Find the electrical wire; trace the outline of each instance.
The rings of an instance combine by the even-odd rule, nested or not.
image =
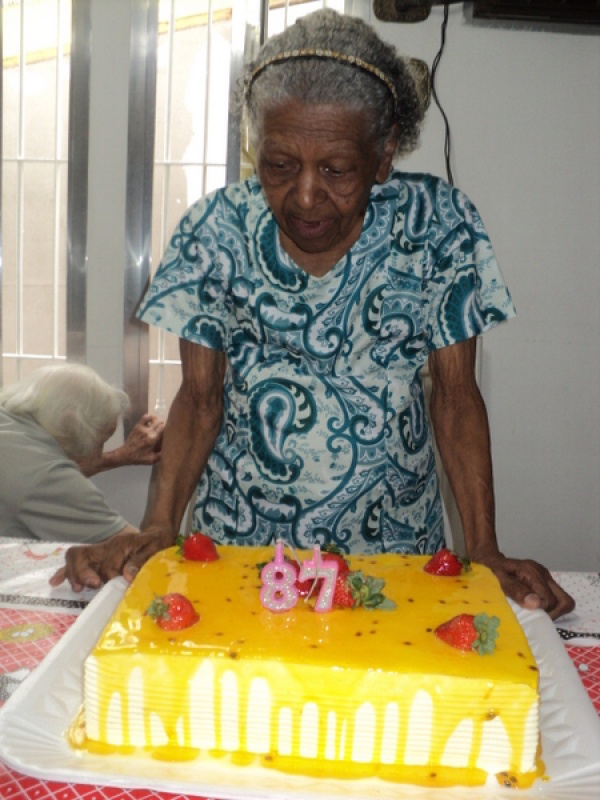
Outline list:
[[[445,128],[444,143],[444,154],[447,180],[450,184],[454,184],[451,162],[451,132],[449,120],[445,111],[439,99],[436,86],[436,79],[437,71],[445,48],[450,2],[444,3],[443,18],[441,26],[441,36],[440,47],[433,61],[431,71],[431,91],[433,99],[441,114],[443,119]]]

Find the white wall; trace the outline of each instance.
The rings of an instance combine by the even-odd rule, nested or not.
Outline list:
[[[498,529],[501,546],[508,555],[535,557],[551,568],[599,571],[600,567],[600,38],[599,28],[557,28],[473,22],[469,4],[451,5],[446,45],[437,76],[438,94],[451,123],[454,182],[470,196],[483,216],[518,311],[518,318],[482,337],[482,388],[488,407],[493,439]],[[427,20],[417,24],[383,23],[371,16],[370,22],[403,53],[432,62],[439,46],[442,9],[436,6]],[[401,167],[444,175],[442,117],[432,104],[421,146]]]
[[[488,405],[493,438],[499,539],[506,554],[535,557],[551,568],[600,570],[600,373],[598,351],[600,336],[600,41],[598,28],[547,30],[535,26],[481,24],[469,19],[469,4],[451,5],[446,48],[438,72],[437,88],[452,127],[454,181],[474,200],[486,223],[518,310],[518,318],[482,337],[482,389]],[[405,53],[432,62],[439,46],[442,9],[436,6],[427,21],[416,24],[382,23],[373,18],[368,0],[355,0],[356,12],[368,17],[381,34]],[[148,471],[133,469],[124,474],[103,474],[99,480],[115,506],[134,524],[140,521]],[[405,169],[430,171],[444,176],[443,129],[440,113],[432,105],[420,149],[405,163]]]

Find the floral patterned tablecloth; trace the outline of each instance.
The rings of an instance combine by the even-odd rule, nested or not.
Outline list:
[[[51,588],[48,583],[50,576],[63,564],[65,545],[9,540],[0,543],[0,706],[4,703],[15,689],[43,659],[77,618],[96,593],[92,589],[76,595],[66,586]],[[558,572],[554,575],[557,581],[577,599],[577,610],[559,621],[556,625],[564,632],[565,647],[577,669],[583,684],[596,710],[600,713],[600,639],[580,634],[600,633],[600,578],[599,574]],[[13,800],[28,799],[45,800],[198,800],[189,795],[172,794],[144,789],[124,789],[40,780],[20,774],[0,763],[0,798]]]

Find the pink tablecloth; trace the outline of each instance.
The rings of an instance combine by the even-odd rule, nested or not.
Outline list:
[[[14,689],[42,660],[77,618],[78,614],[95,594],[75,595],[65,587],[58,590],[49,590],[48,579],[62,562],[64,547],[55,545],[12,541],[0,543],[0,706],[4,703]],[[41,780],[23,775],[0,764],[0,798],[39,800],[199,800],[189,795],[173,794],[145,789],[125,789]],[[595,615],[600,607],[600,581],[597,575],[573,573],[557,573],[556,578],[578,598],[578,612],[559,624],[568,630],[593,632],[589,625],[590,615]],[[566,649],[578,670],[581,680],[596,709],[600,715],[600,641],[590,638],[574,644],[565,643]]]

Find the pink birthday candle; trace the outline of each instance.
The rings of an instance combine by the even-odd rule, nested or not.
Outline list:
[[[264,608],[274,612],[281,612],[290,610],[296,605],[299,595],[295,586],[296,576],[296,571],[294,567],[285,561],[283,554],[283,542],[277,542],[274,559],[263,567],[261,571],[262,587],[260,593],[260,601]]]
[[[319,545],[314,547],[312,559],[305,560],[302,564],[299,576],[299,581],[319,578],[321,581],[321,587],[313,609],[318,612],[325,612],[331,610],[338,571],[338,563],[334,560],[328,560],[321,557]]]

